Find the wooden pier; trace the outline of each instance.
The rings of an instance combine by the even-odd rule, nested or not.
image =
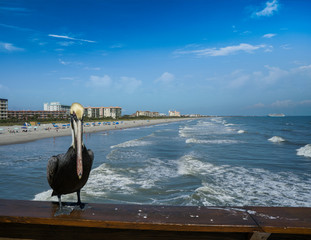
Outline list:
[[[9,239],[13,238],[24,239],[110,239],[185,239],[220,239],[231,240],[235,239],[254,240],[311,239],[311,208],[281,207],[212,207],[176,206],[130,205],[108,204],[87,204],[83,210],[75,209],[70,214],[57,216],[58,203],[49,202],[10,200],[0,200],[0,239]]]

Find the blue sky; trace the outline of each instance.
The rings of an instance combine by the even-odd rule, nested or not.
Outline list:
[[[249,0],[240,1],[182,0],[130,0],[126,1],[118,0],[63,0],[0,0],[0,98],[9,98],[9,110],[42,110],[44,102],[57,101],[69,105],[76,100],[85,106],[121,106],[124,114],[130,114],[138,110],[148,110],[166,113],[170,110],[176,110],[184,114],[197,113],[211,115],[262,115],[281,112],[290,115],[311,115],[311,1],[297,0],[271,0],[267,1]]]

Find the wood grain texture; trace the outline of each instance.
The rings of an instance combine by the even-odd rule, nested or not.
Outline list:
[[[212,207],[178,206],[129,205],[109,204],[87,204],[83,210],[75,209],[68,215],[54,216],[58,209],[58,204],[50,202],[11,200],[0,200],[0,237],[40,239],[157,239],[242,239],[250,239],[254,232],[263,232],[272,233],[268,239],[285,239],[289,236],[299,239],[311,239],[311,208],[280,208],[258,207]],[[66,202],[67,206],[72,204]]]

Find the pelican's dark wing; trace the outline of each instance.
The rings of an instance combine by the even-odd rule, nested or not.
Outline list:
[[[92,150],[90,149],[87,150],[90,157],[92,164],[94,159],[94,154]]]
[[[59,163],[59,155],[57,156],[53,156],[48,160],[47,169],[47,178],[49,183],[51,187],[55,184],[53,184],[55,179],[55,178]]]

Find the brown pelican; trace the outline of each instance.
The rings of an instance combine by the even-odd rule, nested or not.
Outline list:
[[[68,150],[65,154],[60,154],[56,156],[52,156],[49,160],[47,166],[47,179],[49,184],[53,190],[52,195],[53,196],[57,195],[58,197],[60,209],[62,208],[61,197],[62,194],[67,194],[77,192],[78,203],[82,209],[82,205],[80,195],[80,190],[87,182],[92,165],[94,157],[92,150],[86,148],[83,142],[83,119],[84,109],[82,105],[78,103],[72,103],[70,110],[71,123],[72,139],[72,143]]]

